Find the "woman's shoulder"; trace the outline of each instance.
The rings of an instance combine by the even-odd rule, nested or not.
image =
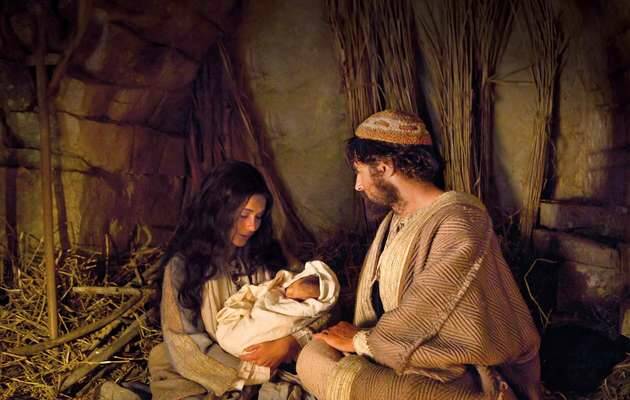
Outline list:
[[[171,270],[183,268],[185,263],[185,257],[180,253],[176,253],[168,259],[165,263],[165,269],[171,269]]]
[[[172,281],[177,287],[179,282],[180,285],[183,279],[185,274],[185,260],[184,256],[179,253],[175,253],[165,264],[164,271],[164,280],[168,279]]]

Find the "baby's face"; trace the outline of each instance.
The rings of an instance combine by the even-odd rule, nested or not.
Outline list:
[[[311,298],[316,299],[320,296],[319,289],[319,285],[314,285],[305,283],[304,279],[300,279],[287,287],[285,293],[287,298],[298,300],[305,300]]]

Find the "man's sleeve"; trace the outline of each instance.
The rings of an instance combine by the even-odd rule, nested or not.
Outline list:
[[[488,218],[474,214],[466,218],[454,216],[446,218],[437,230],[430,244],[420,244],[430,246],[424,265],[418,265],[416,259],[412,282],[406,290],[397,308],[385,313],[370,332],[365,334],[368,350],[373,354],[376,361],[392,368],[401,373],[406,370],[409,359],[415,350],[438,333],[445,321],[449,318],[468,289],[478,270],[487,245],[488,229],[491,229]]]
[[[353,338],[353,345],[355,352],[359,355],[366,356],[371,358],[375,358],[369,346],[368,341],[368,336],[371,330],[360,330]]]

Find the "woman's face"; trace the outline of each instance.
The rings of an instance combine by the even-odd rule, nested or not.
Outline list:
[[[239,247],[245,246],[252,235],[257,231],[260,226],[263,214],[264,214],[266,206],[266,200],[264,196],[259,194],[254,194],[244,204],[237,215],[231,234],[231,241],[234,246]]]

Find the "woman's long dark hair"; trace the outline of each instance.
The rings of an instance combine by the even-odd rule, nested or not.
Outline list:
[[[228,273],[229,264],[232,246],[230,234],[236,220],[238,210],[252,195],[259,194],[266,198],[266,207],[258,230],[250,238],[245,246],[236,250],[238,256],[249,269],[265,264],[270,255],[269,250],[276,247],[273,242],[271,211],[273,204],[273,199],[261,174],[256,168],[247,163],[239,161],[227,161],[213,169],[204,180],[198,193],[194,195],[190,203],[185,209],[162,260],[162,268],[166,265],[174,255],[181,255],[184,259],[184,272],[178,298],[180,305],[189,310],[195,319],[199,318],[203,285],[220,271]]]

